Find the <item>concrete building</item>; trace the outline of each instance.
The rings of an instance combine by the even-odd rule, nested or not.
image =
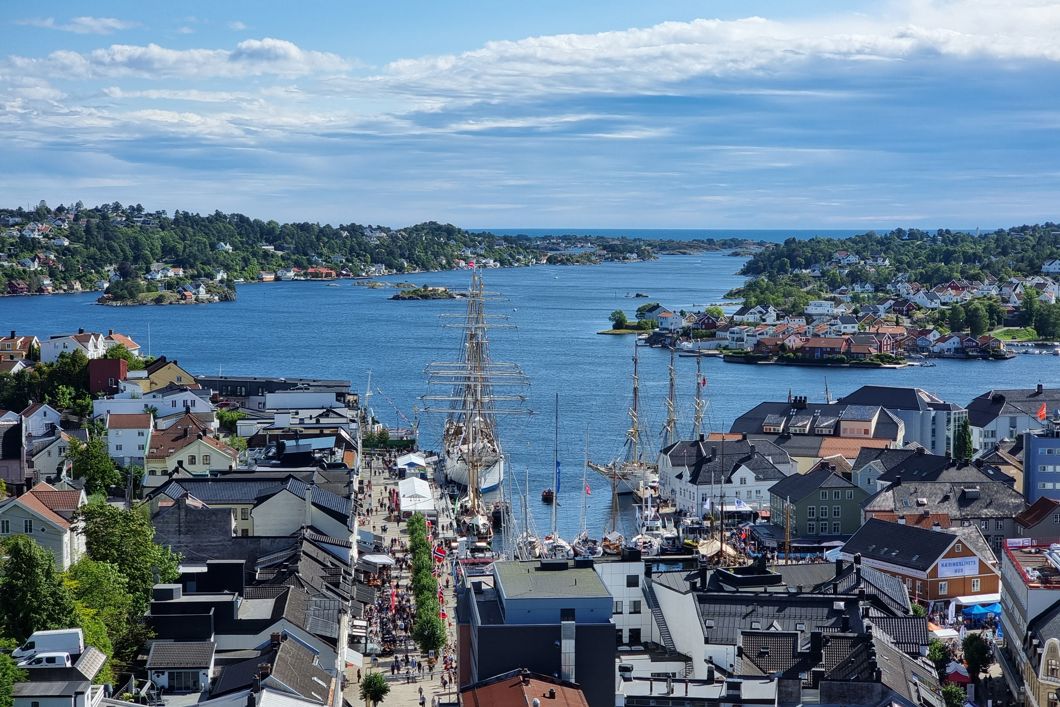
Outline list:
[[[863,386],[839,399],[840,403],[865,406],[877,406],[883,408],[904,422],[904,443],[915,442],[935,455],[952,455],[955,437],[963,421],[967,419],[967,411],[959,405],[948,403],[923,389],[883,386]]]
[[[125,467],[133,464],[143,466],[150,446],[153,427],[152,417],[149,413],[127,414],[114,413],[106,416],[108,455],[117,463]]]
[[[1027,389],[1006,389],[990,390],[972,400],[967,407],[969,420],[973,435],[973,446],[978,450],[984,450],[1004,439],[1015,440],[1029,430],[1042,430],[1048,418],[1053,416],[1060,407],[1060,389],[1049,389],[1039,383],[1036,387]]]
[[[1060,418],[1054,418],[1047,422],[1044,429],[1036,430],[1028,430],[1023,433],[1023,486],[1022,491],[1028,503],[1033,503],[1043,497],[1060,500]]]
[[[562,680],[580,685],[590,707],[610,707],[614,706],[616,630],[613,621],[613,598],[589,561],[543,561],[537,562],[496,562],[489,575],[469,575],[457,590],[458,653],[459,685],[466,685],[521,668],[546,675],[557,675]]]

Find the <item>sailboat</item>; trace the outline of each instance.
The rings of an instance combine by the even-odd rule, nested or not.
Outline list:
[[[516,557],[521,560],[531,560],[541,557],[542,551],[541,542],[530,528],[527,499],[527,492],[529,480],[527,471],[522,493],[523,523],[523,530],[516,539],[515,545],[516,549]]]
[[[634,342],[632,386],[632,404],[629,410],[630,424],[626,437],[624,459],[606,465],[589,462],[589,468],[611,480],[618,494],[630,494],[642,488],[647,488],[658,482],[657,466],[643,459],[639,415],[638,345]]]
[[[588,429],[586,429],[585,450],[585,461],[583,465],[583,475],[582,482],[583,490],[582,499],[581,522],[582,529],[572,545],[573,552],[576,557],[585,557],[596,558],[603,555],[603,547],[599,541],[589,536],[586,523],[587,501],[589,490],[587,481],[588,457]]]
[[[425,411],[447,413],[443,431],[443,468],[448,481],[464,487],[475,487],[475,496],[497,489],[503,481],[506,459],[497,434],[497,415],[522,412],[517,408],[527,399],[518,389],[529,385],[528,379],[516,363],[494,361],[490,358],[487,331],[489,327],[485,310],[485,292],[482,277],[477,269],[473,269],[463,324],[463,344],[458,360],[430,363],[427,368],[428,385],[450,387],[451,393],[424,395]],[[516,389],[503,393],[494,392],[498,388]]]
[[[554,500],[552,504],[551,519],[551,532],[542,539],[542,556],[549,559],[573,559],[574,553],[570,544],[559,536],[557,530],[557,523],[558,499],[560,488],[560,463],[558,454],[559,424],[559,396],[557,392],[555,400],[554,465]]]

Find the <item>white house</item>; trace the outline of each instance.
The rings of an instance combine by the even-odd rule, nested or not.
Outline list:
[[[45,483],[40,483],[21,496],[9,498],[0,502],[0,540],[15,535],[26,535],[53,554],[57,569],[64,571],[79,560],[86,552],[84,537],[71,522],[75,511],[88,502],[83,491],[60,491]]]
[[[108,447],[108,454],[114,461],[123,466],[128,466],[134,464],[142,466],[150,446],[152,430],[152,416],[148,413],[135,413],[129,414],[115,413],[106,415],[106,423]]]
[[[1060,274],[1060,259],[1051,259],[1042,264],[1041,273],[1046,274],[1055,275]]]
[[[108,349],[103,334],[91,332],[86,332],[82,329],[75,334],[63,335],[55,335],[40,341],[40,349],[41,361],[48,363],[55,362],[61,353],[65,352],[70,353],[80,350],[90,359],[102,358]]]
[[[806,305],[805,314],[812,317],[823,316],[831,316],[836,313],[835,304],[827,300],[812,300]]]
[[[20,413],[23,426],[23,434],[28,437],[41,437],[53,435],[59,429],[60,421],[60,413],[49,405],[44,403],[33,403]]]

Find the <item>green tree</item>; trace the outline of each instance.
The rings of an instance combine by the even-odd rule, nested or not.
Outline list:
[[[913,616],[920,617],[925,617],[927,612],[923,605],[917,603],[913,603],[911,607],[911,612]]]
[[[443,620],[436,614],[420,617],[418,614],[413,626],[412,637],[422,652],[433,650],[437,651],[446,645],[447,637]]]
[[[126,577],[135,615],[141,613],[148,607],[152,587],[156,583],[173,582],[178,576],[179,556],[167,548],[154,543],[154,528],[146,516],[134,510],[126,510],[106,504],[90,504],[80,510],[76,516],[85,536],[88,554],[95,561],[112,563]]]
[[[954,683],[945,683],[942,688],[942,693],[946,707],[963,707],[966,700],[966,693],[963,687]]]
[[[983,334],[988,330],[990,323],[986,309],[980,302],[972,302],[965,309],[965,313],[968,327],[971,335],[977,337]]]
[[[1028,288],[1024,290],[1022,298],[1020,302],[1020,314],[1023,325],[1029,327],[1035,327],[1040,305],[1039,298],[1041,293],[1035,288]]]
[[[21,642],[35,631],[67,628],[76,625],[74,601],[55,569],[53,555],[24,534],[9,538],[2,546],[6,557],[0,567],[0,620],[5,634]]]
[[[989,645],[982,635],[977,633],[968,633],[962,642],[962,648],[969,673],[973,680],[978,683],[981,672],[991,664],[992,658]]]
[[[9,655],[9,651],[17,646],[16,642],[9,640],[0,640],[0,649],[4,649],[0,654],[0,707],[13,707],[13,687],[15,683],[24,681],[27,677],[26,672],[17,667],[17,662]]]
[[[88,442],[82,442],[76,439],[72,439],[66,456],[72,463],[74,479],[84,479],[86,491],[89,495],[106,492],[107,487],[117,484],[121,479],[121,475],[109,454],[104,436],[98,432],[90,432]]]
[[[963,331],[966,326],[966,317],[963,308],[958,305],[952,305],[948,311],[948,325],[951,331],[956,332]]]
[[[245,413],[238,410],[218,409],[216,414],[220,429],[231,434],[235,434],[237,429],[237,422],[241,419],[245,418]]]
[[[129,593],[129,582],[117,566],[111,563],[98,561],[85,557],[70,567],[64,575],[64,581],[73,598],[85,607],[96,612],[98,617],[106,626],[112,642],[116,646],[124,640],[129,631],[129,623],[133,615],[133,600]]]
[[[616,309],[611,314],[609,318],[612,324],[614,329],[623,329],[627,327],[628,321],[626,314],[620,309]]]
[[[113,644],[106,627],[96,611],[79,602],[74,602],[74,621],[72,625],[81,627],[86,646],[93,646],[105,654],[108,658],[93,680],[96,684],[112,683],[114,678],[110,659],[113,653]]]
[[[940,640],[936,638],[932,638],[929,643],[927,658],[935,667],[941,681],[945,675],[945,671],[952,659],[952,654],[948,646]]]
[[[381,672],[374,671],[365,673],[359,685],[360,697],[364,700],[366,705],[376,706],[383,701],[390,691],[390,686]]]
[[[710,315],[717,319],[724,317],[724,312],[721,307],[716,305],[713,305],[708,307],[704,310],[706,314]]]
[[[123,344],[117,344],[106,351],[104,358],[111,359],[118,359],[126,361],[128,370],[144,370],[144,360],[129,351]]]
[[[6,482],[2,479],[0,479],[0,500],[4,499],[7,495],[7,491]]]
[[[954,440],[953,458],[959,460],[967,460],[971,459],[974,451],[973,446],[971,428],[967,418],[962,421]]]

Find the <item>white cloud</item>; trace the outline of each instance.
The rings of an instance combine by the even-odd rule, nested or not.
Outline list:
[[[271,38],[242,40],[233,50],[196,48],[188,49],[170,49],[153,43],[146,45],[131,45],[117,44],[83,53],[67,50],[56,51],[40,59],[17,56],[8,57],[9,65],[20,71],[42,75],[53,75],[57,72],[72,78],[102,78],[128,76],[151,78],[190,78],[239,77],[263,75],[300,75],[318,72],[341,72],[350,66],[347,61],[333,53],[304,50],[289,41]]]
[[[249,27],[241,21],[235,20],[229,22],[227,26],[232,30],[238,32],[246,30]]]
[[[123,30],[131,29],[137,27],[139,23],[107,17],[78,16],[73,18],[66,22],[57,22],[54,17],[40,18],[30,18],[18,21],[18,24],[81,34],[95,34],[104,35]]]
[[[181,26],[176,30],[177,34],[186,35],[192,34],[196,31],[194,29],[188,26]]]

